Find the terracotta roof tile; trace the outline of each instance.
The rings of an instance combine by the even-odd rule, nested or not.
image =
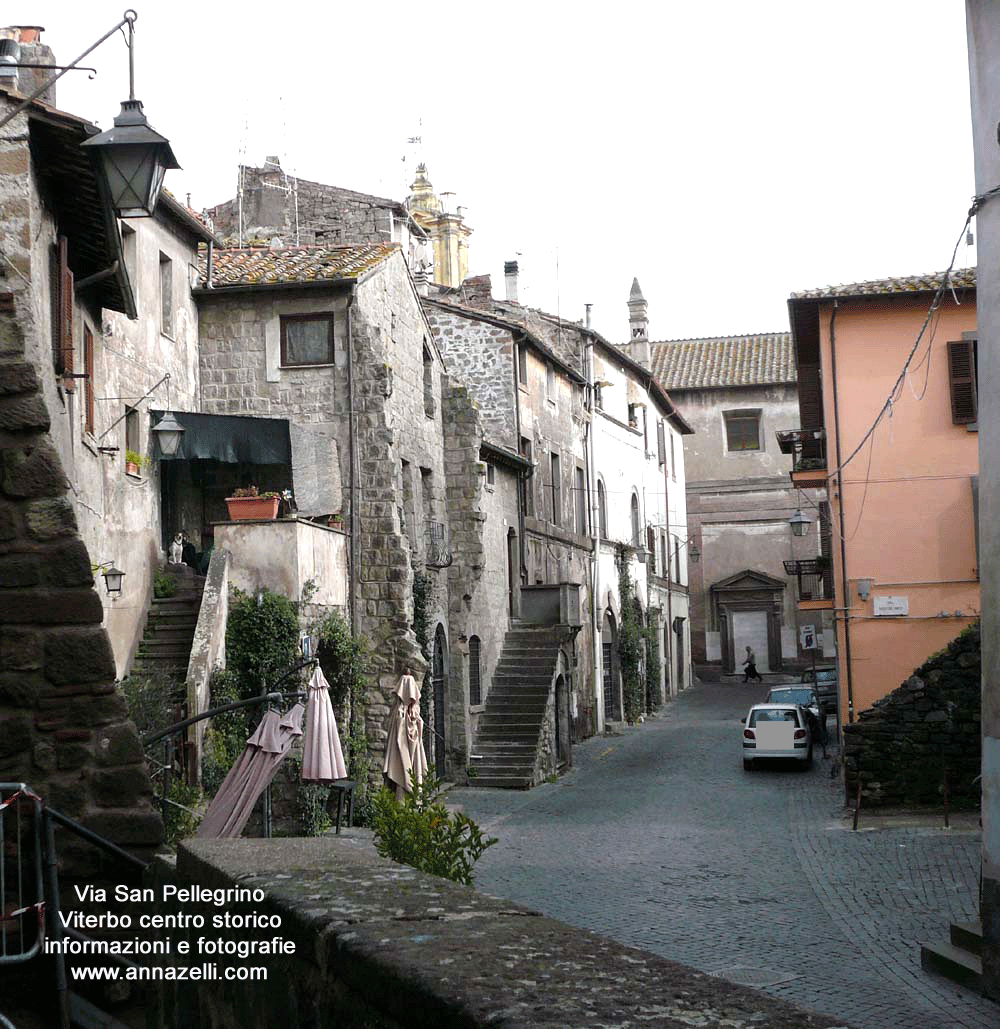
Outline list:
[[[792,300],[879,295],[888,295],[918,292],[933,292],[940,287],[944,272],[936,272],[927,274],[898,277],[867,281],[843,285],[820,287],[790,294]],[[976,288],[976,272],[975,268],[952,270],[951,277],[951,284],[957,288]]]
[[[789,331],[741,336],[650,342],[650,348],[653,374],[666,389],[671,390],[758,385],[796,381],[796,375],[791,337]]]
[[[212,261],[212,288],[255,285],[270,285],[354,279],[400,250],[398,243],[379,243],[340,246],[256,247],[214,249]],[[202,286],[206,285],[206,255],[203,251],[199,258],[199,279]]]

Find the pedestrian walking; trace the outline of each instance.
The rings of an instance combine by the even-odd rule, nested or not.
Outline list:
[[[746,658],[743,663],[745,669],[744,684],[752,679],[762,682],[762,677],[756,667],[756,660],[755,653],[749,645],[746,648]]]

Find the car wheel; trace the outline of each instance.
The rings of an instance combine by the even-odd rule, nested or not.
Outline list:
[[[752,771],[754,766],[753,759],[743,758],[743,769],[746,771]]]

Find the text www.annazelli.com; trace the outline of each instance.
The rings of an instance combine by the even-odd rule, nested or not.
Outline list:
[[[261,981],[267,980],[267,968],[261,967],[227,966],[220,970],[215,963],[205,963],[200,965],[186,966],[129,966],[124,968],[105,966],[72,967],[69,972],[74,980],[167,981],[198,980]]]

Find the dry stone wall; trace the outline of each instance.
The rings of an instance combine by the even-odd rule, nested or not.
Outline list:
[[[845,782],[848,801],[853,801],[860,781],[862,807],[937,804],[942,803],[944,775],[947,770],[951,802],[963,805],[978,805],[981,744],[980,731],[981,680],[980,627],[972,626],[914,672],[899,688],[859,715],[858,722],[845,726]]]

